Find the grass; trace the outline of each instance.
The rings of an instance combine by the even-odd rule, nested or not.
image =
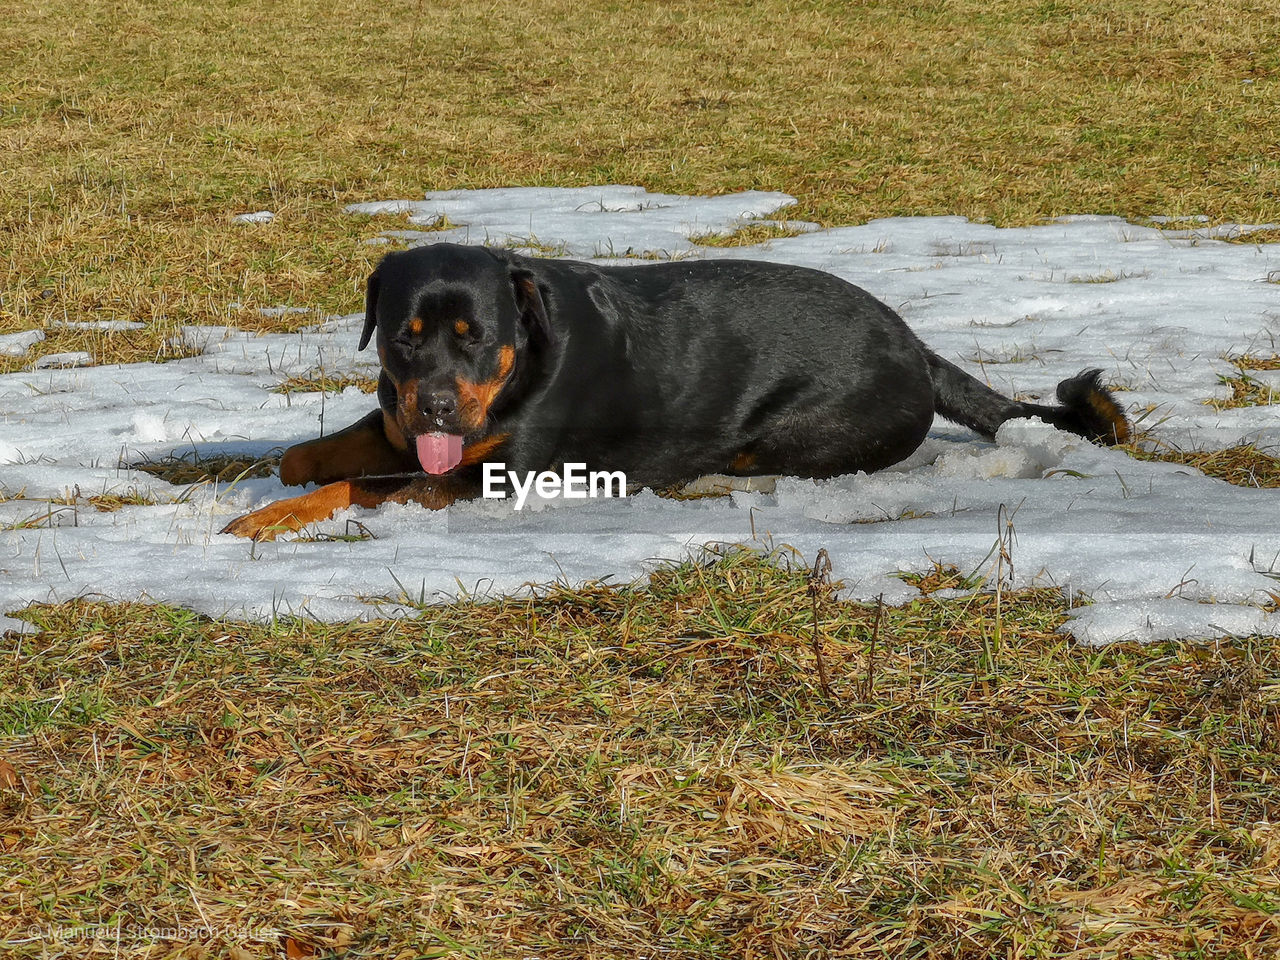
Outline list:
[[[803,228],[783,222],[770,222],[766,223],[748,223],[731,233],[709,233],[694,235],[689,238],[693,243],[704,246],[721,247],[749,246],[761,244],[771,240],[799,236],[806,232]]]
[[[1218,450],[1200,451],[1187,451],[1165,444],[1154,446],[1149,443],[1126,445],[1123,449],[1136,459],[1157,460],[1186,464],[1194,467],[1207,475],[1240,486],[1263,488],[1280,487],[1280,458],[1273,452],[1264,451],[1251,444],[1242,444]]]
[[[369,394],[376,391],[378,383],[376,378],[347,374],[327,374],[321,373],[314,376],[291,376],[276,387],[273,392],[287,394],[295,392],[309,392],[340,393],[348,387],[354,387],[364,393]]]
[[[1247,371],[1267,371],[1280,370],[1280,356],[1256,354],[1233,354],[1222,357],[1237,368],[1235,375],[1219,375],[1218,382],[1230,388],[1230,395],[1225,397],[1213,397],[1205,399],[1203,403],[1217,411],[1275,404],[1278,400],[1275,386],[1250,375]]]
[[[1280,11],[1257,0],[1224,9],[1216,3],[1046,3],[848,4],[770,0],[750,5],[533,2],[480,5],[455,0],[241,5],[229,0],[67,4],[34,0],[0,26],[0,151],[7,158],[0,182],[0,332],[52,327],[63,320],[128,320],[144,325],[89,345],[99,363],[165,355],[178,326],[194,322],[284,331],[315,321],[307,316],[262,317],[258,310],[287,304],[342,314],[359,309],[363,279],[381,250],[360,244],[371,231],[366,219],[340,213],[343,203],[463,187],[637,183],[661,191],[713,193],[752,188],[790,191],[801,203],[787,215],[834,225],[893,215],[958,214],[1001,224],[1031,223],[1066,213],[1206,215],[1213,221],[1280,222],[1280,164],[1258,132],[1274,130]],[[12,370],[68,344],[47,341],[22,360],[0,359],[0,370]],[[262,208],[277,214],[270,224],[235,225],[232,215]]]
[[[0,503],[17,502],[28,503],[43,509],[44,513],[32,514],[17,520],[0,520],[0,532],[43,528],[52,526],[55,519],[69,512],[73,518],[73,522],[77,522],[80,509],[84,507],[101,512],[116,512],[127,506],[156,505],[159,500],[132,487],[120,493],[106,493],[94,495],[85,495],[78,486],[73,491],[69,491],[60,496],[27,497],[24,488],[8,495],[0,491]]]
[[[1280,647],[1275,639],[1082,650],[1057,630],[1067,610],[1057,591],[1004,593],[999,662],[979,667],[996,621],[996,598],[986,594],[885,610],[818,597],[816,621],[831,687],[824,695],[813,654],[815,622],[806,571],[733,551],[718,560],[659,569],[646,588],[555,590],[535,599],[424,610],[422,619],[342,627],[300,622],[253,626],[212,622],[173,608],[81,603],[27,611],[45,630],[0,659],[0,874],[11,931],[96,929],[111,956],[186,956],[193,939],[220,956],[720,957],[831,955],[858,957],[1261,957],[1280,934],[1280,833],[1272,825],[1280,815]],[[8,944],[13,958],[86,956],[87,943],[44,936]],[[203,924],[205,937],[148,940],[147,928]]]
[[[194,452],[190,454],[170,456],[155,460],[147,460],[132,464],[132,468],[154,475],[171,484],[184,485],[209,482],[232,483],[244,477],[258,477],[269,476],[278,470],[281,450],[274,455],[255,460],[237,455],[200,455]]]
[[[1242,355],[1232,355],[1224,358],[1241,370],[1280,370],[1280,355],[1265,356],[1257,354],[1246,354]]]
[[[1216,410],[1223,410],[1275,404],[1278,400],[1275,387],[1241,371],[1234,376],[1220,375],[1218,379],[1221,384],[1231,387],[1230,397],[1218,397],[1205,399],[1204,404]]]
[[[1130,272],[1125,270],[1119,273],[1109,270],[1098,274],[1082,275],[1075,275],[1067,277],[1067,282],[1079,284],[1102,284],[1119,282],[1126,279],[1149,276],[1146,271]]]
[[[951,589],[973,591],[983,586],[984,581],[982,577],[975,574],[966,575],[953,565],[942,564],[935,561],[932,569],[926,573],[903,573],[900,578],[913,585],[925,596],[940,590]]]

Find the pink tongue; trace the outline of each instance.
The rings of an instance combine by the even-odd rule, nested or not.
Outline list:
[[[461,435],[438,433],[420,434],[416,440],[417,455],[422,468],[429,474],[437,475],[445,473],[457,466],[462,460],[463,439]]]

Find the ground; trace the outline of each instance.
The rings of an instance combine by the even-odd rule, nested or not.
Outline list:
[[[957,595],[978,567],[921,561],[901,587],[931,591],[901,608],[835,601],[805,580],[817,543],[802,558],[742,556],[665,568],[635,589],[560,589],[538,599],[415,610],[420,619],[336,626],[283,616],[256,627],[171,606],[77,601],[26,612],[42,633],[0,640],[0,943],[14,957],[599,956],[1263,957],[1275,954],[1277,654],[1274,638],[1240,636],[1089,648],[1056,631],[1077,608],[1057,589]],[[344,206],[462,188],[631,184],[670,194],[787,193],[800,201],[787,216],[833,228],[890,216],[958,216],[1008,229],[1069,214],[1204,217],[1171,227],[1280,223],[1280,163],[1273,153],[1279,12],[1271,3],[948,2],[691,4],[354,0],[341,4],[31,2],[1,23],[0,334],[44,336],[0,364],[27,381],[40,357],[83,351],[103,384],[110,363],[198,360],[185,328],[224,325],[277,337],[357,310],[381,229]],[[1248,488],[1276,482],[1275,446],[1234,442],[1267,428],[1266,366],[1277,351],[1266,338],[1182,352],[1172,380],[1154,364],[1135,374],[1122,352],[1097,361],[1151,393],[1178,393],[1177,419],[1224,427],[1216,444],[1163,443],[1130,453],[1186,461]],[[0,586],[59,585],[79,554],[59,550],[51,520],[37,573],[0,555]],[[987,337],[941,345],[1005,379],[1019,357],[1033,380],[1052,382],[1014,328],[1000,356],[981,355]],[[49,512],[155,509],[127,492],[30,490]],[[329,374],[306,370],[261,378],[299,425]],[[1220,298],[1212,315],[1274,322],[1276,279],[1265,271],[1238,282],[1268,304]],[[269,485],[258,456],[189,463],[188,484],[220,472]],[[703,244],[804,242],[789,226],[703,234]],[[1142,279],[1104,266],[1077,271],[1080,291],[1142,289]],[[1272,554],[1240,543],[1218,554],[1233,578],[1269,569]],[[116,471],[118,446],[85,459],[74,440],[59,453],[76,470]],[[1169,598],[1208,588],[1201,568],[1177,572]],[[926,315],[947,301],[926,281],[911,296]],[[160,444],[161,416],[128,425]],[[1275,233],[1243,236],[1239,263]],[[7,410],[0,444],[28,423]],[[1252,525],[1265,532],[1275,509],[1267,500]],[[1201,520],[1199,491],[1181,513]],[[268,209],[271,223],[235,221]]]

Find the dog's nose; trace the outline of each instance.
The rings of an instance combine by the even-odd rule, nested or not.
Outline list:
[[[444,393],[433,392],[426,394],[423,413],[435,417],[446,417],[451,416],[456,412],[457,406],[456,400],[453,396]]]

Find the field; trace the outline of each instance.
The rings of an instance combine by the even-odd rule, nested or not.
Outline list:
[[[838,602],[810,556],[722,549],[630,587],[549,587],[531,599],[427,609],[419,620],[337,626],[284,618],[261,626],[202,618],[177,608],[81,601],[22,612],[42,633],[0,639],[0,946],[12,957],[1079,957],[1271,957],[1280,953],[1280,645],[1274,637],[1085,648],[1060,631],[1069,601],[1056,591],[980,589],[965,569],[912,574],[922,596],[903,608]],[[353,313],[377,249],[359,243],[376,230],[341,206],[450,188],[628,183],[686,195],[774,189],[800,198],[788,215],[833,226],[893,215],[959,214],[1005,227],[1067,214],[1205,216],[1209,223],[1280,224],[1280,162],[1275,155],[1280,16],[1272,4],[900,3],[455,3],[86,3],[75,7],[36,0],[1,22],[0,334],[39,329],[46,337],[25,357],[0,357],[0,373],[19,371],[44,354],[84,349],[97,364],[176,358],[175,333],[187,323],[284,333],[315,319],[260,311],[282,305]],[[1236,484],[1275,487],[1276,450],[1174,451],[1146,446],[1133,454],[1182,459]],[[1271,405],[1257,379],[1274,357],[1243,363],[1221,404]],[[276,219],[247,228],[232,217],[266,208]],[[129,322],[129,329],[67,326],[84,320]]]

